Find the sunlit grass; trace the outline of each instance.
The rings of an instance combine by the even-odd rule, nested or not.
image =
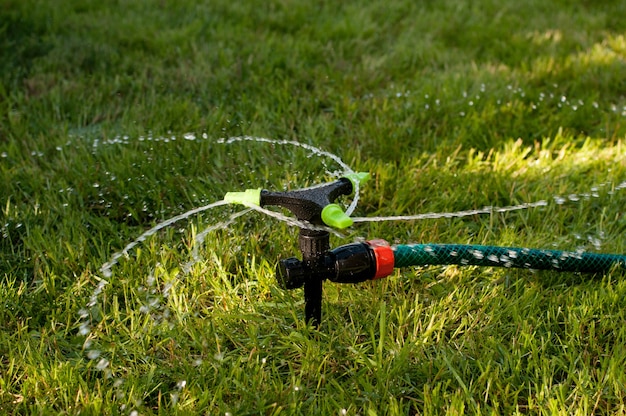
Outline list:
[[[595,276],[489,268],[436,267],[400,270],[385,280],[348,286],[325,283],[323,322],[319,331],[304,324],[302,293],[279,290],[273,277],[276,260],[297,255],[297,230],[253,212],[197,242],[204,229],[227,220],[241,207],[219,207],[181,221],[141,242],[115,263],[110,279],[99,269],[114,254],[159,222],[246,188],[291,189],[330,180],[342,169],[336,163],[294,146],[250,142],[220,143],[218,139],[244,135],[301,141],[335,153],[356,171],[370,171],[373,179],[363,187],[355,216],[383,216],[455,211],[545,201],[545,206],[515,212],[451,219],[357,224],[332,241],[333,246],[364,238],[384,238],[393,243],[465,243],[625,253],[626,141],[626,48],[623,4],[482,1],[475,4],[446,1],[423,5],[406,1],[298,2],[197,2],[97,3],[85,1],[10,1],[0,8],[0,304],[0,411],[9,414],[555,414],[618,414],[626,412],[624,327],[626,285],[621,271]]]

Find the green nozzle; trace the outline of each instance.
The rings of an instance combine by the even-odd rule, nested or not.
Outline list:
[[[248,189],[242,192],[228,192],[224,197],[224,201],[235,204],[249,205],[253,205],[260,206],[260,202],[261,188],[256,189]]]
[[[371,177],[370,173],[366,172],[356,172],[352,173],[349,173],[343,176],[348,179],[352,182],[353,188],[354,190],[356,187],[356,183],[362,184],[368,181]]]
[[[345,214],[340,206],[336,204],[329,204],[322,209],[321,217],[324,223],[329,226],[337,228],[342,229],[346,228],[353,224],[353,220],[349,216]]]

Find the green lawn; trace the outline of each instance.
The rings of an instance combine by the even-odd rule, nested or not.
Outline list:
[[[354,170],[371,172],[373,179],[363,187],[355,216],[384,216],[456,211],[546,201],[546,207],[449,219],[357,224],[331,240],[333,247],[363,238],[384,238],[393,243],[471,243],[626,254],[626,1],[463,1],[353,0],[340,2],[279,0],[259,1],[179,1],[0,0],[0,414],[205,414],[209,415],[282,414],[359,415],[410,414],[626,414],[626,275],[619,271],[597,276],[491,268],[436,267],[399,270],[385,280],[348,286],[325,283],[323,323],[318,331],[304,323],[302,291],[282,291],[274,281],[276,260],[298,254],[297,229],[258,213],[249,213],[194,246],[198,233],[229,219],[240,207],[219,207],[177,222],[136,244],[106,275],[99,270],[112,256],[159,222],[221,199],[226,192],[248,188],[293,189],[331,180],[341,169],[337,163],[298,147],[253,142],[219,143],[220,138],[247,136],[299,141],[336,154]]]

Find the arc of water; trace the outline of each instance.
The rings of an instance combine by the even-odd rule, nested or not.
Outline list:
[[[393,216],[359,217],[352,218],[355,223],[360,222],[398,221],[405,221],[431,219],[450,218],[455,218],[471,216],[484,214],[501,213],[539,207],[547,206],[549,204],[544,200],[528,203],[511,206],[499,207],[485,207],[481,209],[470,210],[451,212],[435,212],[411,215]]]
[[[207,210],[227,204],[226,201],[221,200],[210,204],[196,208],[171,218],[146,231],[133,241],[125,246],[122,250],[114,253],[110,259],[101,266],[100,270],[105,278],[111,277],[113,268],[118,262],[120,258],[124,256],[136,246],[160,230],[188,217]],[[260,137],[241,136],[225,139],[219,139],[218,143],[230,144],[245,141],[266,143],[282,145],[288,145],[303,148],[316,155],[329,158],[336,162],[344,171],[343,173],[354,173],[353,169],[342,160],[339,156],[308,144],[289,140],[279,140]],[[198,249],[208,234],[216,229],[229,225],[237,218],[248,212],[252,209],[283,221],[290,225],[313,229],[320,228],[310,224],[299,221],[276,212],[259,207],[252,206],[247,209],[234,214],[226,222],[209,227],[196,236],[192,255],[194,264],[199,259]],[[355,210],[359,199],[359,184],[357,179],[355,183],[354,197],[345,214],[350,215]],[[345,237],[341,233],[328,227],[321,228],[341,237]]]
[[[192,266],[201,260],[199,253],[199,246],[203,243],[206,238],[208,234],[219,229],[225,228],[234,222],[238,218],[252,211],[252,209],[248,208],[231,214],[228,220],[210,226],[206,228],[195,237],[193,246],[192,251],[192,260],[185,264],[184,271],[189,271]]]
[[[297,141],[272,139],[262,137],[244,136],[237,136],[226,139],[224,138],[218,140],[218,143],[229,144],[246,141],[251,142],[256,142],[283,145],[288,145],[303,148],[318,156],[330,158],[340,166],[343,170],[338,176],[349,173],[354,173],[356,172],[338,156],[332,153],[323,150],[317,147]],[[349,217],[355,210],[359,200],[359,194],[360,188],[358,180],[356,178],[355,183],[354,196],[352,201],[346,209],[346,213]]]
[[[150,229],[146,231],[133,241],[125,246],[122,250],[113,254],[109,261],[108,261],[101,266],[100,270],[105,278],[111,277],[112,273],[111,269],[118,263],[119,259],[125,255],[136,246],[160,230],[169,226],[181,220],[201,212],[217,207],[228,204],[225,200],[221,200],[204,206],[196,208],[171,218],[158,224]]]
[[[231,144],[237,142],[241,142],[245,141],[266,143],[282,145],[290,145],[302,148],[308,150],[312,153],[320,156],[327,157],[333,160],[343,168],[345,172],[354,173],[354,172],[341,158],[334,154],[308,144],[296,141],[288,140],[268,139],[270,138],[247,136],[235,136],[227,139],[223,138],[218,140],[218,143]]]

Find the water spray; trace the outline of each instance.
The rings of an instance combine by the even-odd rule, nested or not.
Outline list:
[[[101,268],[103,277],[80,316],[80,334],[90,334],[91,317],[86,309],[96,304],[112,273],[113,266],[133,248],[163,228],[197,213],[229,204],[243,204],[248,208],[234,213],[226,221],[210,226],[196,236],[193,247],[192,260],[182,269],[187,273],[201,258],[198,250],[208,233],[225,227],[253,209],[299,228],[299,244],[301,259],[293,257],[279,261],[276,268],[277,283],[284,289],[304,288],[305,306],[305,319],[317,327],[321,322],[322,285],[324,280],[339,283],[355,283],[383,278],[390,275],[398,268],[417,266],[448,265],[500,267],[587,273],[603,273],[615,268],[626,269],[626,255],[588,253],[581,251],[568,251],[474,245],[444,244],[420,244],[392,245],[381,239],[344,245],[330,249],[330,233],[343,237],[341,231],[355,223],[378,221],[403,221],[460,217],[516,211],[547,206],[548,202],[543,200],[502,207],[493,207],[453,212],[437,212],[387,217],[351,217],[359,199],[360,186],[369,179],[369,173],[357,173],[337,156],[310,145],[293,141],[241,136],[218,141],[227,144],[248,141],[299,147],[313,155],[329,158],[343,169],[343,176],[335,181],[306,188],[283,192],[274,192],[258,189],[227,193],[224,199],[202,207],[198,207],[160,223],[148,230],[111,257]],[[353,195],[352,201],[345,211],[335,201],[338,197]],[[295,216],[287,216],[264,207],[277,206],[289,210]],[[568,199],[575,201],[588,194],[572,194]],[[626,189],[626,182],[622,182],[615,189]],[[560,205],[565,200],[555,196],[555,202]]]
[[[476,245],[444,244],[421,244],[393,245],[379,239],[344,245],[331,250],[329,240],[329,232],[318,227],[323,226],[345,229],[355,222],[333,201],[341,195],[350,195],[360,183],[366,182],[370,175],[366,173],[351,173],[336,181],[303,189],[284,192],[274,192],[258,189],[227,193],[224,200],[231,203],[238,203],[250,206],[278,206],[290,210],[302,224],[299,231],[299,246],[302,256],[301,260],[294,257],[278,261],[276,269],[277,282],[284,289],[304,288],[305,308],[305,320],[317,327],[321,322],[322,285],[324,280],[339,283],[356,283],[383,278],[392,274],[394,269],[413,266],[448,265],[499,267],[586,273],[603,273],[615,268],[626,269],[626,255],[588,253],[584,252]],[[480,210],[488,212],[502,212],[546,205],[545,200],[538,203],[518,205],[502,208]]]

